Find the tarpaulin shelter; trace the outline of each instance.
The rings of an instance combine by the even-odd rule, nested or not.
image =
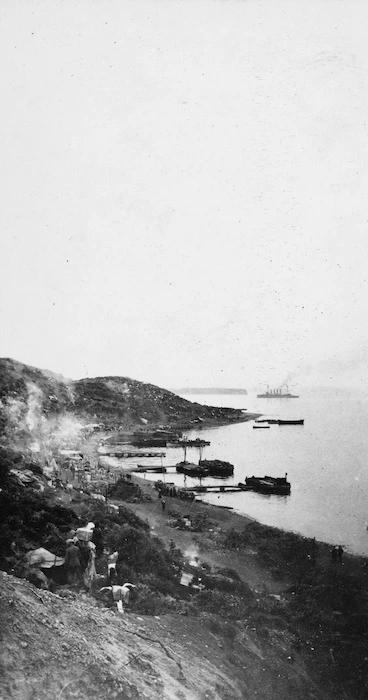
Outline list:
[[[26,557],[30,565],[37,565],[41,568],[51,568],[54,566],[58,567],[64,564],[64,557],[59,557],[42,547],[35,550],[33,550],[27,553]]]

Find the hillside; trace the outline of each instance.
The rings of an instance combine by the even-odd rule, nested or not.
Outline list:
[[[84,422],[100,422],[109,427],[132,427],[140,424],[181,426],[186,428],[200,424],[216,424],[247,419],[253,417],[235,409],[210,407],[188,401],[165,389],[125,377],[106,377],[88,378],[75,381],[63,378],[48,371],[34,368],[11,359],[0,359],[0,420],[2,429],[8,423],[15,422],[19,430],[19,422],[23,421],[25,431],[30,430],[36,408],[46,418],[66,414]]]

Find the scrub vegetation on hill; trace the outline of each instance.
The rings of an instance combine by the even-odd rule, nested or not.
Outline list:
[[[148,524],[123,505],[111,513],[105,504],[97,501],[85,493],[76,492],[67,508],[60,502],[59,495],[52,490],[42,492],[23,486],[12,472],[14,465],[38,472],[38,465],[23,460],[20,455],[8,449],[0,448],[0,507],[3,517],[0,524],[0,567],[7,572],[13,572],[26,577],[30,571],[25,559],[26,552],[43,547],[59,556],[64,556],[67,533],[89,521],[97,522],[105,545],[111,551],[117,550],[119,554],[117,573],[120,581],[128,580],[137,586],[135,610],[147,614],[158,614],[163,611],[174,610],[180,612],[197,612],[201,609],[215,612],[219,608],[216,593],[226,589],[232,596],[232,605],[236,604],[239,611],[243,603],[235,598],[245,590],[245,584],[234,583],[231,577],[208,578],[208,591],[203,596],[197,596],[188,606],[188,597],[180,582],[184,559],[180,551],[169,552],[158,538],[151,536]],[[134,491],[134,499],[146,499],[138,485],[120,481],[115,489],[119,496],[130,500]],[[107,559],[104,553],[97,560],[97,569],[102,578],[107,570]],[[65,584],[66,580],[55,569],[56,581],[50,573],[52,589],[58,584]],[[104,597],[96,593],[101,601]]]
[[[0,426],[4,430],[9,420],[15,422],[23,419],[25,432],[29,429],[30,407],[37,402],[42,405],[42,414],[48,418],[57,418],[66,414],[84,422],[100,422],[108,426],[121,426],[127,428],[146,425],[162,425],[190,427],[206,422],[216,424],[249,419],[244,413],[235,409],[204,406],[186,400],[169,391],[153,385],[125,377],[105,377],[89,378],[73,381],[10,359],[0,359]]]
[[[299,636],[300,629],[308,640],[306,644],[300,637],[300,647],[304,646],[309,657],[313,657],[313,665],[322,680],[332,665],[337,683],[342,687],[345,698],[349,690],[354,698],[368,697],[368,561],[361,557],[343,555],[342,560],[331,557],[331,547],[296,534],[250,522],[241,532],[231,528],[222,538],[222,544],[225,549],[242,551],[256,547],[259,557],[278,580],[289,580],[290,584],[287,589],[287,605],[284,610],[285,619]]]

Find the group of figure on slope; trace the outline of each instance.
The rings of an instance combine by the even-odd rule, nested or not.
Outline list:
[[[102,534],[98,526],[91,523],[89,523],[83,530],[91,539],[83,540],[78,537],[78,532],[70,531],[65,556],[65,566],[67,573],[67,580],[70,585],[76,585],[81,579],[83,570],[83,581],[88,591],[91,590],[93,582],[97,579],[95,564],[96,555],[98,556],[103,553],[103,545]],[[130,595],[131,589],[136,587],[131,583],[127,582],[122,585],[118,585],[113,582],[116,580],[116,567],[118,559],[118,550],[108,555],[107,564],[107,576],[111,585],[102,587],[99,592],[107,591],[111,591],[113,599],[117,606],[118,613],[124,613],[124,606],[129,605]]]
[[[70,531],[66,544],[65,560],[64,563],[67,576],[67,580],[70,585],[75,585],[81,580],[83,572],[83,581],[88,591],[91,590],[93,583],[97,577],[95,562],[96,557],[103,553],[103,542],[102,533],[98,525],[90,522],[85,528],[80,528],[76,531],[74,530]]]

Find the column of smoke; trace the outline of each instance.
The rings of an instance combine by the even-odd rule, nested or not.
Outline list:
[[[288,373],[284,380],[281,383],[279,387],[279,389],[280,391],[286,387],[287,387],[291,388],[289,386],[297,377],[297,373],[295,372],[292,372]]]
[[[198,548],[193,544],[191,546],[186,549],[184,553],[184,557],[189,560],[189,564],[192,566],[198,566],[199,552]]]
[[[361,384],[362,377],[366,375],[368,367],[368,347],[364,347],[358,348],[347,357],[341,357],[337,355],[330,355],[312,364],[301,364],[297,371],[289,373],[282,383],[281,387],[291,384],[294,380],[301,381],[306,381],[309,383],[326,385],[335,384],[335,386],[353,383]]]
[[[66,413],[49,417],[45,416],[43,410],[44,394],[36,384],[27,383],[27,396],[25,400],[17,399],[10,397],[6,400],[1,402],[0,408],[6,423],[6,438],[13,448],[28,456],[32,455],[36,459],[44,464],[46,460],[56,454],[58,449],[65,447],[72,448],[77,446],[82,436],[83,426],[73,415]]]

